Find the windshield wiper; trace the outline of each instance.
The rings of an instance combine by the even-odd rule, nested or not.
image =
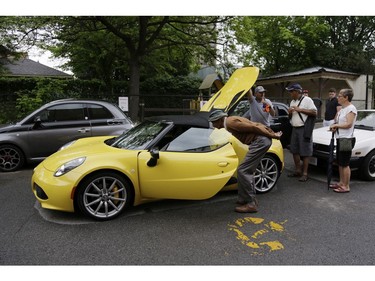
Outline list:
[[[366,130],[374,131],[375,129],[373,126],[369,126],[360,124],[356,124],[354,127],[354,128]]]

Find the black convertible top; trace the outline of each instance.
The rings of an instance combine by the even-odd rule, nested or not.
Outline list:
[[[146,117],[147,120],[156,121],[168,121],[172,122],[177,125],[186,125],[196,127],[205,128],[209,128],[210,126],[208,119],[209,113],[210,112],[198,112],[192,115],[171,115],[155,116],[147,118]]]

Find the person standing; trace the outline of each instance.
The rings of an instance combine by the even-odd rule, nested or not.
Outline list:
[[[354,95],[352,89],[341,89],[338,95],[338,102],[342,107],[336,116],[334,124],[330,125],[330,130],[335,132],[336,141],[337,141],[336,149],[336,153],[337,161],[339,168],[339,182],[331,185],[330,187],[336,192],[341,193],[346,193],[350,191],[350,187],[349,185],[351,174],[350,166],[349,166],[352,150],[355,144],[354,131],[354,126],[357,116],[357,109],[351,102]],[[351,145],[351,150],[341,151],[341,139],[350,139]]]
[[[326,107],[325,116],[323,122],[323,127],[326,127],[332,125],[334,122],[335,117],[337,112],[341,109],[341,107],[336,96],[336,89],[334,88],[330,88],[328,93],[329,97],[327,101],[326,102]]]
[[[266,91],[263,86],[257,86],[254,91],[255,97],[252,93],[251,88],[248,93],[248,98],[250,106],[249,110],[241,117],[247,118],[252,121],[260,123],[265,125],[269,127],[270,125],[270,118],[275,116],[275,111],[272,103],[269,99],[265,98]]]
[[[309,159],[312,155],[313,150],[312,135],[312,131],[314,127],[315,120],[317,113],[317,109],[313,101],[310,97],[303,95],[303,90],[300,84],[296,83],[285,89],[290,93],[292,100],[288,111],[291,125],[293,126],[291,137],[290,150],[293,155],[293,158],[295,166],[295,172],[288,174],[288,177],[298,177],[300,182],[306,182],[308,179],[308,171]],[[302,161],[302,170],[301,167],[301,159]],[[307,118],[310,116],[315,118]]]
[[[253,213],[258,211],[258,202],[255,196],[255,189],[254,174],[261,160],[268,150],[272,143],[272,138],[280,139],[282,132],[278,132],[276,133],[266,126],[260,123],[253,122],[243,117],[233,116],[227,117],[227,114],[220,110],[213,110],[209,116],[209,120],[215,128],[219,129],[224,128],[228,131],[242,143],[249,145],[249,150],[237,169],[238,191],[238,199],[237,203],[241,206],[235,208],[235,212],[246,213]]]

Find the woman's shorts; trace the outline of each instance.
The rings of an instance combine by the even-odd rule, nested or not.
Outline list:
[[[337,163],[339,166],[344,167],[349,166],[351,157],[352,151],[339,151],[339,142],[336,142],[336,151]],[[355,143],[355,139],[353,139],[352,143],[352,147],[354,147]]]

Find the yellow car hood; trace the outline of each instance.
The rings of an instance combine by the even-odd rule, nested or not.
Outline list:
[[[100,137],[83,138],[78,140],[73,144],[65,149],[59,151],[51,155],[45,159],[42,163],[45,168],[51,171],[54,171],[63,164],[75,159],[82,157],[89,157],[93,155],[99,159],[101,154],[107,154],[112,150],[117,152],[120,148],[115,148],[108,145],[103,142],[108,139],[113,138],[113,136],[102,136]],[[122,153],[126,153],[126,150],[122,150],[121,149]]]

